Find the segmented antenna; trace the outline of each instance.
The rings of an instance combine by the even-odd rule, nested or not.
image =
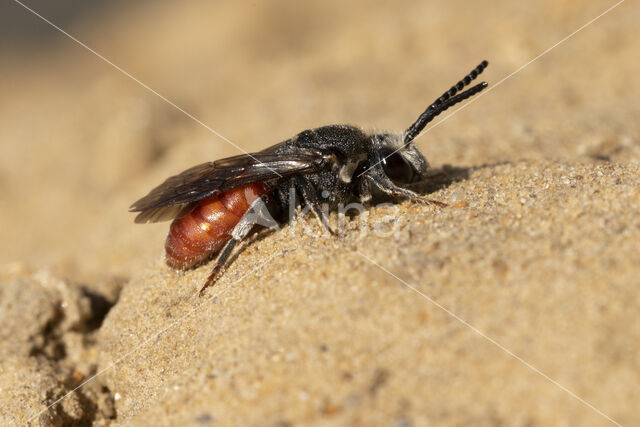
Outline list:
[[[488,86],[487,82],[483,82],[457,95],[456,94],[482,73],[488,65],[488,61],[484,60],[477,67],[433,102],[406,131],[404,141],[407,146],[425,127],[429,123],[438,115],[455,104],[464,100],[476,94]]]

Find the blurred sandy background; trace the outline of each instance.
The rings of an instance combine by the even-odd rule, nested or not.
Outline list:
[[[244,280],[230,306],[209,305],[171,338],[98,378],[101,391],[78,398],[75,408],[49,412],[39,423],[92,423],[293,424],[468,425],[609,424],[608,420],[503,353],[366,261],[354,262],[342,254],[362,250],[416,285],[437,284],[426,292],[619,422],[633,424],[640,404],[637,315],[640,304],[638,285],[640,114],[639,7],[629,0],[417,140],[433,166],[465,169],[465,178],[441,189],[435,197],[463,209],[441,211],[403,203],[403,234],[393,242],[348,236],[344,243],[304,240],[293,258],[277,256],[273,269],[284,274]],[[161,264],[166,224],[135,226],[127,206],[167,176],[204,161],[237,154],[237,149],[10,0],[0,5],[0,259],[3,314],[16,329],[6,328],[0,344],[6,362],[0,373],[7,382],[2,414],[8,421],[23,422],[76,384],[200,302],[192,297],[208,268],[177,276]],[[256,151],[311,127],[335,123],[357,124],[369,129],[404,130],[430,102],[484,58],[491,63],[482,78],[494,84],[614,4],[610,1],[452,2],[405,1],[283,2],[59,2],[32,1],[25,3],[123,69],[247,151]],[[270,236],[239,258],[227,282],[292,242],[282,236]],[[104,312],[92,306],[98,295],[113,304],[121,288],[120,299],[99,328]],[[54,307],[68,299],[80,304],[75,322]],[[213,373],[228,382],[210,389],[197,382]],[[342,351],[299,356],[310,347]],[[298,357],[273,357],[274,348]],[[53,340],[67,349],[55,354]],[[362,291],[348,295],[346,283]],[[31,378],[52,378],[41,386]]]

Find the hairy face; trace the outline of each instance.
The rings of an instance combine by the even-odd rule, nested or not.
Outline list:
[[[427,171],[429,167],[428,161],[412,143],[404,144],[402,134],[377,134],[372,136],[372,142],[376,151],[379,153],[379,162],[383,169],[385,174],[395,183],[400,185],[407,184],[424,180],[427,176]]]

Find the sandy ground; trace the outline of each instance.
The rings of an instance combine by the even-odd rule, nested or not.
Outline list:
[[[162,257],[167,224],[135,225],[127,206],[169,175],[201,162],[239,153],[233,146],[53,29],[47,42],[3,44],[0,65],[0,194],[0,380],[0,424],[48,425],[471,425],[637,425],[640,402],[640,208],[640,62],[637,58],[640,8],[629,0],[508,80],[502,79],[615,3],[611,2],[416,2],[272,2],[264,3],[200,4],[143,3],[134,8],[89,13],[66,28],[79,39],[247,151],[259,150],[307,128],[334,123],[356,123],[367,129],[403,130],[444,90],[485,57],[491,64],[483,76],[495,88],[416,141],[435,168],[447,174],[430,188],[431,196],[450,205],[443,209],[409,203],[371,209],[349,222],[343,238],[304,234],[297,223],[251,242],[213,289],[203,299],[196,296],[210,266],[178,274],[164,265]],[[0,6],[19,20],[37,19],[16,4]],[[97,373],[94,379],[49,410],[48,406]],[[375,225],[394,232],[381,238],[368,228]]]

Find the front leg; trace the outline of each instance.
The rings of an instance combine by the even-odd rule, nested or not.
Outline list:
[[[413,191],[405,188],[396,186],[387,176],[374,175],[370,173],[365,173],[364,176],[368,181],[379,189],[384,193],[393,197],[406,197],[411,200],[434,205],[440,207],[444,207],[448,206],[447,204],[439,201],[428,198]]]

